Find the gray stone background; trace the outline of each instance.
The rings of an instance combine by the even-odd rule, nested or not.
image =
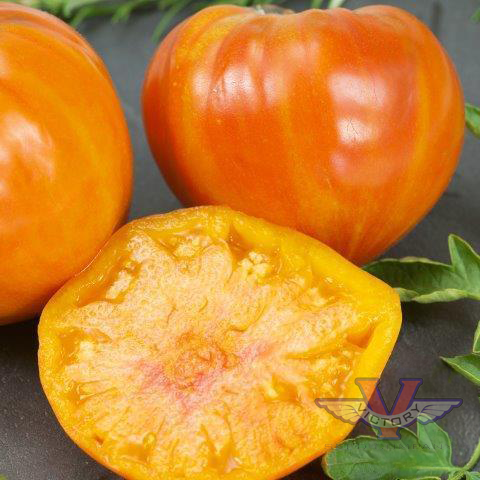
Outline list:
[[[90,459],[67,438],[55,420],[39,384],[36,359],[36,319],[22,324],[0,328],[0,472],[10,480],[108,480],[119,478]],[[480,318],[480,302],[460,301],[455,303],[430,305],[404,305],[404,323],[400,339],[383,377],[382,388],[388,403],[393,401],[399,388],[398,379],[402,377],[421,377],[425,382],[418,393],[419,397],[462,397],[465,403],[439,422],[452,435],[456,461],[462,464],[467,460],[480,434],[480,408],[475,387],[444,365],[438,355],[449,356],[469,352],[475,327]],[[134,14],[128,24],[112,24],[106,20],[93,20],[79,28],[106,62],[116,85],[128,120],[135,153],[136,176],[131,218],[175,209],[180,205],[165,184],[150,154],[143,130],[140,106],[140,94],[144,71],[155,48],[150,36],[162,14],[156,13]],[[459,168],[448,190],[428,217],[407,237],[387,253],[392,256],[418,255],[448,261],[447,236],[452,232],[459,234],[480,251],[480,141],[468,133]],[[470,21],[470,16],[480,5],[478,0],[392,0],[381,2],[402,7],[415,14],[431,27],[452,56],[463,82],[466,98],[471,102],[480,105],[480,26]],[[290,476],[289,479],[321,479],[321,470],[318,460]],[[348,0],[346,6],[354,8],[373,3],[365,0]],[[295,10],[306,8],[307,2],[287,1],[286,5]]]

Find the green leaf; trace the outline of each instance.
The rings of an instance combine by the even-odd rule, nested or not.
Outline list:
[[[466,122],[467,126],[476,136],[480,137],[480,108],[472,105],[466,102],[465,116],[466,114]],[[479,17],[480,19],[480,14]]]
[[[452,447],[450,438],[447,432],[445,432],[436,422],[431,422],[424,424],[417,422],[417,436],[420,444],[425,447],[436,453],[440,465],[452,465]]]
[[[451,464],[451,445],[447,434],[439,427],[428,424],[419,428],[419,437],[406,428],[401,431],[401,440],[382,440],[374,437],[362,436],[347,440],[325,455],[322,462],[325,473],[334,480],[392,480],[401,479],[405,480],[416,479],[439,479],[441,476],[458,469]],[[434,445],[434,450],[430,447]]]
[[[480,480],[480,472],[466,472],[466,480]]]
[[[470,354],[468,355],[458,356],[450,358],[443,358],[441,359],[459,373],[478,386],[480,386],[480,355],[476,354]]]
[[[474,337],[474,341],[472,349],[473,353],[480,353],[480,323],[479,321]]]
[[[328,9],[337,8],[341,7],[346,1],[347,0],[329,0],[327,7]],[[324,1],[325,0],[311,0],[310,8],[321,8]]]
[[[476,22],[480,22],[480,9],[479,9],[473,14],[472,19],[472,20]]]
[[[85,6],[78,10],[75,14],[69,21],[69,22],[72,27],[76,27],[85,20],[92,17],[105,16],[110,16],[114,15],[117,10],[117,7],[110,5],[102,5],[92,4],[94,5]]]
[[[480,300],[480,257],[469,244],[456,235],[450,235],[448,241],[452,265],[448,265],[423,258],[407,257],[400,259],[385,259],[374,262],[364,267],[366,271],[379,278],[395,288],[404,302],[413,301],[423,303],[444,302],[457,300],[463,298],[469,298]]]
[[[112,17],[112,22],[125,22],[129,19],[132,12],[140,8],[149,4],[151,0],[129,0],[124,3],[118,8],[116,10]]]
[[[65,17],[71,17],[75,11],[83,7],[92,5],[93,4],[99,4],[98,0],[66,0],[62,2],[63,6],[63,12],[62,12]]]
[[[330,0],[328,4],[328,8],[330,9],[337,8],[341,7],[346,1],[347,0]]]
[[[442,357],[442,360],[473,383],[480,386],[480,356],[479,352],[480,348],[480,321],[474,335],[474,340],[472,349],[473,353],[466,355],[458,356],[447,358]],[[479,454],[480,456],[480,449]]]

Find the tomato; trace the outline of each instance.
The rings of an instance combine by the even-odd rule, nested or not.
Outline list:
[[[351,11],[345,9],[315,10],[283,15],[234,6],[215,6],[199,12],[175,28],[160,45],[146,74],[143,96],[144,120],[152,152],[172,189],[185,205],[222,204],[285,225],[316,237],[359,265],[377,256],[405,234],[429,211],[446,187],[456,166],[464,135],[464,109],[461,86],[451,60],[429,29],[412,15],[395,7],[373,6]]]
[[[131,194],[132,170],[132,153],[126,124],[119,102],[104,64],[84,39],[66,24],[50,15],[14,4],[2,3],[0,9],[0,324],[27,318],[39,312],[49,298],[66,280],[86,266],[126,216]]]
[[[354,426],[340,421],[315,405],[315,398],[362,398],[354,379],[380,376],[396,341],[401,323],[400,297],[389,286],[365,272],[313,238],[222,207],[201,207],[135,220],[115,233],[91,265],[61,288],[44,308],[39,325],[39,365],[41,382],[48,399],[66,433],[86,452],[127,480],[141,480],[186,478],[196,480],[277,479],[310,461],[347,436]]]

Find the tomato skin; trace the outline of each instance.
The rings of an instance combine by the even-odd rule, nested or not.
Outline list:
[[[98,56],[83,38],[63,22],[48,14],[14,4],[2,3],[0,7],[0,295],[0,324],[21,320],[39,313],[50,296],[67,280],[86,266],[126,216],[131,196],[132,170],[132,154],[126,123],[107,70]]]
[[[464,110],[462,89],[453,64],[431,31],[413,16],[400,9],[386,6],[373,6],[351,11],[345,9],[313,10],[287,15],[261,14],[252,9],[218,5],[203,10],[175,28],[160,45],[146,74],[143,96],[144,119],[150,145],[157,162],[174,192],[186,205],[221,204],[297,229],[319,239],[359,265],[373,259],[409,231],[433,206],[446,187],[456,167],[464,136]]]

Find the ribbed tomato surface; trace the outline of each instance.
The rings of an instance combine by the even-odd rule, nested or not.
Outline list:
[[[413,227],[440,197],[455,169],[464,134],[464,110],[461,86],[451,60],[430,30],[412,15],[396,7],[372,6],[351,11],[345,9],[315,10],[282,15],[233,6],[216,6],[201,11],[174,29],[159,47],[147,73],[143,96],[144,116],[150,143],[158,164],[178,197],[187,205],[221,204],[295,228],[318,238],[358,264],[377,256]]]

